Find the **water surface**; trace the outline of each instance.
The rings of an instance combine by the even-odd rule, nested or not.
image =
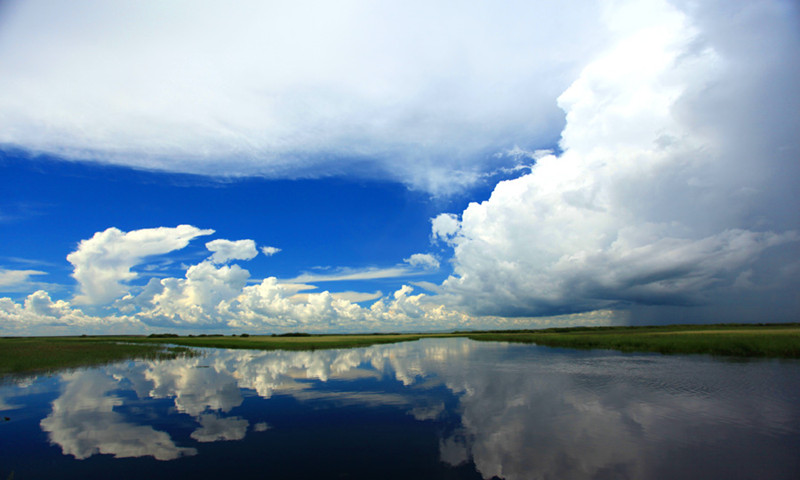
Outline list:
[[[200,357],[163,361],[130,362],[7,383],[0,390],[0,479],[47,478],[130,478],[338,478],[601,479],[605,478],[672,479],[798,478],[800,470],[800,361],[727,361],[704,356],[670,356],[570,350],[459,339],[427,339],[421,341],[354,349],[305,352],[222,350],[204,350]]]

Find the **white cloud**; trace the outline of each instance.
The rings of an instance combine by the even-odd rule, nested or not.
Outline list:
[[[249,272],[236,265],[215,267],[209,260],[188,268],[184,278],[151,279],[144,291],[135,298],[128,300],[144,309],[137,317],[149,324],[169,324],[177,322],[198,326],[219,324],[221,320],[217,316],[217,307],[220,303],[229,301],[237,297],[245,286],[249,277]]]
[[[0,298],[0,331],[14,334],[47,333],[91,333],[112,330],[121,333],[140,333],[156,328],[175,327],[198,331],[209,329],[246,329],[252,332],[278,332],[294,330],[319,331],[353,331],[424,330],[462,327],[474,319],[462,313],[446,309],[424,294],[412,295],[412,287],[405,286],[385,299],[382,293],[346,292],[297,293],[315,287],[302,284],[283,284],[273,277],[265,279],[259,284],[247,286],[249,272],[236,265],[217,266],[208,260],[188,268],[184,278],[154,278],[136,295],[128,294],[113,305],[126,315],[90,316],[63,300],[53,301],[45,291],[38,291],[28,296],[22,306],[8,298]],[[370,307],[363,307],[355,303],[376,300]],[[190,410],[196,415],[203,408]],[[184,375],[184,381],[192,375]]]
[[[124,283],[137,278],[137,274],[131,271],[132,267],[140,263],[147,257],[166,253],[186,247],[194,237],[212,234],[214,230],[202,230],[189,225],[180,225],[174,228],[160,227],[123,232],[114,227],[95,233],[93,237],[80,242],[76,251],[69,254],[66,259],[74,266],[73,277],[79,282],[81,293],[74,298],[77,303],[90,304],[104,304],[127,293]]]
[[[404,267],[391,267],[382,269],[376,268],[358,269],[342,268],[333,274],[319,274],[305,273],[294,278],[285,280],[288,283],[303,283],[326,282],[341,281],[370,280],[386,278],[394,278],[411,276],[421,274]]]
[[[208,260],[188,268],[185,278],[152,279],[137,295],[129,294],[114,303],[114,307],[126,315],[89,316],[65,300],[53,301],[47,292],[41,290],[29,295],[22,305],[8,298],[0,298],[0,332],[7,334],[70,334],[115,332],[138,334],[165,328],[178,328],[184,331],[239,331],[275,333],[290,331],[335,332],[415,331],[478,328],[524,328],[570,324],[609,324],[619,316],[612,311],[545,319],[485,317],[475,317],[441,304],[442,297],[413,293],[412,287],[405,286],[385,297],[381,292],[342,292],[298,293],[315,287],[309,285],[280,283],[272,276],[255,285],[247,285],[249,272],[236,265],[216,266]],[[201,394],[192,393],[191,383],[204,383],[193,378],[209,373],[192,371],[181,374],[180,380],[152,377],[159,387],[155,390],[178,397],[177,408],[195,415],[200,413],[209,405]],[[376,300],[366,308],[357,303]],[[222,404],[213,408],[227,409]]]
[[[443,283],[443,297],[475,314],[516,315],[547,315],[640,305],[723,305],[753,290],[736,289],[754,271],[760,288],[776,287],[775,292],[795,290],[800,281],[797,266],[799,225],[791,191],[800,175],[800,137],[796,136],[800,95],[790,78],[800,69],[800,34],[790,23],[798,18],[796,9],[781,1],[752,4],[713,2],[681,10],[662,1],[614,3],[604,18],[621,39],[582,71],[577,80],[558,98],[567,118],[561,141],[562,155],[540,157],[528,175],[498,184],[488,201],[468,205],[459,218],[443,214],[432,220],[433,238],[447,241],[454,249],[454,274]],[[786,313],[800,308],[790,295],[777,294]],[[754,45],[773,45],[786,55],[763,55]],[[729,26],[720,11],[737,15],[738,29]],[[752,300],[766,308],[766,295]]]
[[[357,292],[353,291],[339,292],[335,292],[331,294],[334,298],[348,301],[354,303],[364,302],[368,301],[375,300],[383,296],[383,292],[379,290],[371,293],[369,292]]]
[[[447,243],[451,241],[453,236],[455,236],[460,228],[460,223],[457,216],[452,214],[443,213],[434,218],[431,219],[432,227],[432,238],[434,241],[439,240],[443,241]]]
[[[256,256],[257,252],[255,242],[249,239],[234,241],[223,239],[217,239],[206,243],[206,248],[214,254],[209,258],[213,263],[220,264],[228,262],[231,260],[250,260]]]
[[[4,291],[13,291],[13,289],[28,287],[30,281],[30,277],[36,275],[46,275],[46,272],[35,270],[9,270],[0,268],[0,289]]]
[[[448,310],[424,294],[411,295],[412,287],[404,286],[388,298],[380,298],[367,308],[354,303],[372,300],[379,297],[381,293],[342,292],[298,293],[310,286],[282,283],[270,276],[257,285],[246,285],[250,273],[236,265],[218,267],[207,261],[188,268],[185,278],[153,279],[138,296],[130,296],[118,304],[132,316],[148,325],[196,328],[246,329],[250,331],[286,331],[295,330],[320,331],[373,331],[454,328],[469,322],[471,318],[457,311]]]
[[[413,285],[424,289],[431,292],[437,293],[441,293],[441,286],[435,283],[427,281],[419,281],[415,282],[409,282]]]
[[[259,174],[274,177],[316,177],[337,172],[389,178],[436,193],[445,193],[480,179],[479,173],[495,162],[490,153],[519,144],[552,144],[564,122],[553,101],[591,54],[604,44],[607,34],[597,22],[599,7],[595,0],[580,1],[566,8],[547,2],[516,1],[488,8],[482,2],[461,2],[456,9],[452,5],[415,1],[387,4],[355,1],[334,5],[324,1],[285,3],[247,1],[232,9],[213,4],[178,5],[136,2],[121,8],[80,0],[65,5],[55,0],[5,2],[0,28],[0,144],[67,157],[153,169],[221,175]]]
[[[383,292],[379,290],[371,293],[367,292],[348,291],[340,292],[332,292],[331,295],[334,299],[339,299],[354,303],[357,303],[375,300],[383,296]],[[295,300],[308,301],[308,294],[298,294],[291,297],[291,299]]]
[[[427,269],[438,269],[440,265],[438,260],[434,256],[430,254],[422,254],[419,253],[411,255],[409,258],[402,260],[407,263],[413,267],[421,267]]]
[[[608,3],[601,19],[613,42],[604,36],[596,45],[605,50],[584,68],[557,100],[566,114],[559,154],[531,153],[523,141],[492,148],[520,161],[536,161],[528,175],[499,183],[487,201],[470,204],[460,215],[442,214],[432,219],[432,239],[453,247],[454,274],[438,288],[419,283],[438,295],[413,294],[407,286],[365,308],[353,303],[353,292],[301,294],[308,283],[406,277],[416,273],[410,266],[304,274],[281,282],[271,277],[248,287],[249,272],[237,266],[220,266],[209,261],[187,268],[186,278],[152,279],[142,291],[127,296],[117,304],[126,315],[104,319],[88,316],[65,301],[52,301],[46,291],[36,292],[22,304],[0,298],[0,312],[9,328],[58,322],[73,326],[108,322],[195,327],[271,329],[356,330],[451,328],[467,325],[539,325],[551,320],[530,320],[533,315],[570,315],[555,318],[573,322],[600,311],[598,318],[642,317],[642,306],[706,305],[720,318],[760,318],[759,307],[771,307],[770,319],[795,318],[800,306],[796,291],[800,283],[800,219],[796,213],[800,147],[800,91],[795,86],[800,70],[800,31],[796,30],[797,6],[785,1],[676,3],[653,0]],[[125,233],[112,228],[83,241],[69,257],[82,291],[75,301],[99,304],[126,294],[125,282],[137,277],[130,269],[145,257],[182,248],[191,238],[213,232],[184,225],[175,229],[148,229]],[[440,180],[420,180],[431,162],[413,160],[407,170],[394,174],[413,185],[432,185]],[[293,174],[321,166],[307,156],[295,155]],[[425,128],[434,130],[438,123],[412,108],[407,113]],[[267,174],[284,175],[290,166],[278,163],[265,166]],[[0,59],[9,53],[1,48],[15,30],[0,29]],[[28,135],[23,121],[18,130],[0,128],[0,135]],[[156,157],[142,156],[152,168],[168,168]],[[201,168],[205,160],[188,159],[180,168]],[[0,84],[14,83],[23,70],[0,78]],[[365,145],[365,155],[380,142],[351,142],[347,145]],[[112,130],[107,145],[124,152]],[[312,148],[334,149],[325,136]],[[0,102],[13,102],[26,96],[5,95]],[[453,161],[459,163],[463,150],[453,148]],[[509,315],[515,318],[477,317],[470,315]],[[333,88],[333,98],[350,99]],[[473,174],[457,168],[454,177]],[[381,126],[386,117],[371,116]],[[435,168],[454,168],[445,161]]]
[[[271,256],[282,251],[282,249],[272,246],[265,246],[261,248],[261,250],[265,256]]]
[[[18,335],[47,335],[93,333],[107,333],[110,329],[117,333],[143,333],[145,325],[132,317],[121,315],[91,316],[72,306],[68,301],[62,300],[53,301],[48,293],[42,290],[38,290],[27,297],[21,305],[8,298],[0,298],[0,332]]]

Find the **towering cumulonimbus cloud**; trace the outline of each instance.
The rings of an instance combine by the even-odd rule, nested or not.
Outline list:
[[[515,316],[560,314],[610,308],[647,310],[647,306],[696,306],[692,311],[753,318],[754,309],[764,308],[772,320],[795,318],[800,306],[793,292],[800,283],[800,224],[796,183],[800,175],[800,121],[800,90],[794,85],[800,68],[800,35],[797,6],[788,2],[713,2],[673,4],[657,1],[620,3],[604,20],[620,40],[583,70],[577,80],[558,98],[567,118],[561,141],[562,154],[540,158],[529,174],[498,184],[488,201],[470,204],[458,217],[445,213],[433,220],[433,236],[454,248],[454,274],[443,283],[445,297],[474,313]]]

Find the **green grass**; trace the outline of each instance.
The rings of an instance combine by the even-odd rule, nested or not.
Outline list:
[[[52,372],[67,369],[102,365],[129,359],[168,359],[183,355],[192,355],[192,350],[183,347],[171,348],[155,344],[121,344],[115,341],[101,337],[23,337],[19,338],[0,338],[0,377],[10,377]]]
[[[186,336],[172,337],[119,337],[120,340],[144,343],[166,343],[194,347],[273,350],[306,350],[359,347],[380,344],[416,340],[427,336],[423,334],[378,334],[346,335],[296,335],[289,336],[253,335],[248,337],[234,336],[198,336],[190,337]]]
[[[708,354],[722,356],[788,358],[800,358],[800,324],[742,325],[722,324],[718,325],[677,325],[650,327],[610,327],[555,329],[536,331],[492,332],[471,333],[464,335],[475,340],[532,343],[547,346],[586,349],[609,349],[627,352],[656,352],[664,354]]]

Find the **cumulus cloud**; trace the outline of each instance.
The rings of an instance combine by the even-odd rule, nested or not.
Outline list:
[[[562,133],[561,154],[538,158],[529,175],[497,184],[489,200],[470,204],[459,216],[444,214],[432,219],[432,237],[454,247],[454,274],[443,283],[443,295],[475,314],[516,315],[548,315],[647,305],[721,305],[757,290],[763,294],[750,300],[767,309],[775,305],[764,298],[782,298],[783,318],[793,318],[800,307],[790,294],[800,283],[796,181],[800,177],[798,123],[800,95],[792,80],[800,69],[800,34],[796,28],[798,9],[788,2],[710,2],[674,5],[656,0],[649,2],[616,2],[603,19],[620,40],[582,70],[576,81],[557,99],[568,120]]]
[[[246,287],[238,298],[220,307],[230,325],[242,328],[264,326],[286,330],[299,329],[334,329],[354,331],[380,331],[415,328],[427,329],[463,324],[469,317],[454,311],[449,311],[434,303],[427,303],[425,294],[411,295],[412,287],[404,286],[388,298],[381,298],[368,307],[361,307],[350,300],[359,300],[325,292],[304,295],[300,300],[286,291],[274,278],[267,278],[260,284]]]
[[[170,324],[178,320],[197,326],[218,324],[217,307],[221,302],[229,301],[237,297],[245,286],[249,277],[249,272],[236,265],[215,267],[211,262],[208,261],[189,267],[184,278],[151,279],[144,291],[131,301],[144,309],[137,317],[149,324]]]
[[[431,219],[432,227],[432,238],[434,241],[439,240],[446,242],[450,242],[452,238],[459,230],[461,225],[457,216],[453,214],[443,213]]]
[[[214,254],[209,258],[213,263],[220,264],[228,262],[231,260],[250,260],[257,255],[256,245],[254,241],[248,239],[233,241],[222,239],[217,239],[206,243],[206,248]]]
[[[59,156],[145,168],[218,175],[264,175],[274,177],[309,177],[345,173],[394,179],[427,191],[445,193],[477,180],[497,150],[527,143],[553,144],[562,125],[562,115],[552,101],[607,36],[597,21],[599,7],[594,0],[581,0],[568,9],[545,2],[515,1],[488,9],[482,2],[462,2],[457,6],[418,1],[379,5],[359,1],[338,5],[316,0],[287,4],[247,1],[232,9],[206,3],[188,6],[135,2],[121,9],[81,0],[66,6],[55,0],[5,2],[0,26],[0,136],[0,144]]]
[[[26,297],[22,304],[17,303],[9,298],[0,298],[0,331],[10,334],[35,335],[73,334],[84,333],[107,333],[111,331],[118,333],[143,333],[145,325],[136,319],[129,316],[119,315],[94,316],[86,314],[81,310],[72,306],[68,301],[62,300],[53,301],[48,293],[43,290],[38,290]]]
[[[438,269],[440,265],[438,260],[433,255],[429,254],[424,254],[419,253],[411,255],[409,258],[402,260],[407,263],[413,267],[421,267],[427,269]]]
[[[382,297],[382,293],[341,292],[297,293],[314,287],[279,282],[275,277],[269,277],[254,285],[246,285],[250,273],[237,265],[216,266],[208,260],[188,268],[185,278],[152,279],[139,294],[127,296],[117,305],[127,311],[129,315],[148,325],[193,328],[248,329],[252,331],[284,331],[302,329],[312,331],[373,331],[405,329],[435,329],[462,326],[473,319],[456,310],[446,309],[433,298],[424,294],[413,295],[411,287],[405,286],[388,297]],[[354,303],[377,299],[367,308]]]
[[[66,259],[74,266],[73,276],[79,283],[81,293],[75,297],[75,302],[83,304],[104,304],[124,295],[127,290],[124,283],[133,280],[139,276],[130,269],[150,256],[163,254],[186,247],[191,240],[198,236],[213,234],[214,230],[204,230],[188,225],[180,225],[173,228],[164,227],[143,229],[125,232],[113,227],[97,233],[91,238],[80,242],[76,251],[69,254]]]
[[[187,267],[184,277],[151,278],[144,286],[132,288],[123,296],[107,306],[116,310],[114,314],[89,315],[68,300],[53,300],[45,290],[37,290],[19,303],[9,298],[0,298],[0,332],[11,334],[141,333],[166,328],[178,328],[184,331],[214,331],[246,330],[255,333],[270,333],[303,330],[319,332],[342,331],[412,331],[475,328],[519,328],[533,324],[550,325],[549,320],[470,316],[458,308],[444,307],[441,296],[416,293],[407,285],[387,295],[380,291],[307,292],[318,287],[309,284],[284,282],[272,276],[250,285],[250,272],[238,265],[218,264],[211,258]],[[173,235],[175,229],[152,229],[123,233],[111,228],[81,243],[76,264],[94,257],[99,263],[91,266],[96,269],[106,263],[137,263],[145,252],[162,251],[184,243],[199,231],[189,226],[183,239],[161,246],[164,230]],[[414,271],[404,266],[388,269],[340,270],[333,274],[306,278],[314,281],[359,280],[413,275]],[[240,249],[246,254],[238,255],[236,248],[237,242],[224,241],[215,253],[223,252],[222,261],[234,256],[249,256],[253,249]],[[605,313],[589,317],[561,318],[561,322],[607,324],[612,317]],[[430,254],[417,254],[406,260],[419,266],[435,267],[437,260]],[[181,396],[179,407],[198,415],[206,407],[189,408],[190,402]],[[156,246],[143,247],[134,234],[143,232],[145,239],[157,239]],[[438,293],[443,290],[422,281],[422,287]],[[185,383],[195,375],[191,373],[181,377]],[[120,282],[119,289],[128,289]]]
[[[385,299],[382,292],[336,292],[304,293],[317,287],[311,285],[280,282],[274,277],[269,277],[254,285],[248,285],[250,272],[237,265],[219,265],[207,260],[187,268],[184,278],[152,278],[139,292],[127,294],[113,305],[126,315],[112,320],[131,322],[140,326],[197,329],[247,329],[251,331],[284,331],[302,329],[310,331],[370,331],[408,329],[434,329],[461,326],[473,319],[459,311],[446,309],[432,297],[424,294],[412,295],[412,288],[406,285]],[[19,325],[25,316],[32,316],[33,306],[22,307],[9,299],[0,299],[0,314],[6,310],[9,321]],[[56,305],[73,315],[83,314],[64,301],[52,303],[43,291],[31,298],[39,302],[39,295],[47,297],[42,307],[36,307],[38,312]],[[384,278],[385,271],[369,271],[366,278]],[[346,279],[364,278],[365,271],[345,274]],[[357,303],[377,300],[368,307],[362,307]]]
[[[280,252],[282,249],[272,246],[265,246],[261,248],[262,253],[266,256],[268,256],[268,257]]]
[[[143,288],[116,301],[113,306],[125,315],[89,316],[66,300],[53,301],[47,292],[41,290],[29,295],[21,305],[8,298],[0,298],[0,331],[11,333],[81,333],[94,332],[141,333],[155,328],[174,327],[193,330],[218,329],[247,329],[254,332],[278,332],[294,330],[321,331],[350,331],[423,330],[462,327],[475,319],[457,311],[446,309],[433,298],[424,294],[412,294],[412,288],[407,285],[385,298],[382,292],[342,292],[298,293],[315,287],[310,285],[281,283],[274,277],[269,277],[254,285],[248,285],[249,272],[237,265],[217,265],[208,260],[187,268],[184,278],[152,278]],[[363,307],[356,302],[374,301],[369,307]]]

